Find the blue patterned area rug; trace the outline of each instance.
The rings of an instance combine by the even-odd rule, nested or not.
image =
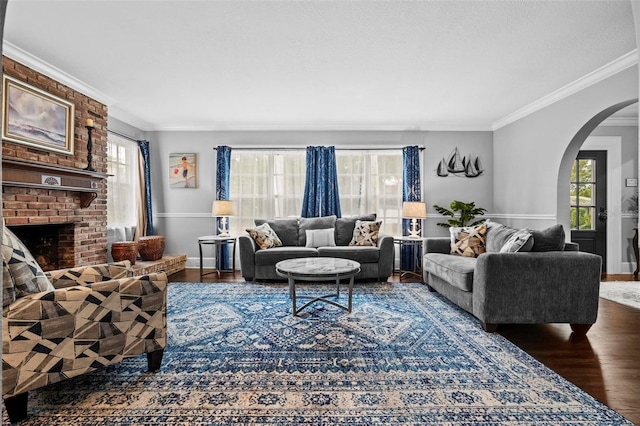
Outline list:
[[[155,424],[188,425],[478,425],[614,425],[633,424],[545,367],[499,335],[484,333],[475,319],[418,283],[356,284],[352,314],[326,304],[313,304],[309,315],[293,318],[286,285],[241,283],[213,284],[171,283],[169,288],[168,331],[169,341],[161,370],[154,374],[146,372],[146,357],[142,356],[30,393],[29,419],[21,425],[132,425]],[[303,287],[327,291],[323,284]]]

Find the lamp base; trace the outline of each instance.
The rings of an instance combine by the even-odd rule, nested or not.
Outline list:
[[[218,236],[223,237],[227,237],[231,234],[229,234],[229,230],[227,226],[227,219],[225,216],[221,217],[221,226],[218,230]]]
[[[421,238],[421,230],[417,228],[417,219],[412,217],[411,221],[411,225],[409,231],[409,238],[413,239],[417,239]]]

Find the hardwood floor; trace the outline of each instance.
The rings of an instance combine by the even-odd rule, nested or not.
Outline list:
[[[585,338],[575,340],[568,324],[522,325],[503,325],[498,328],[497,332],[539,361],[598,400],[612,408],[636,424],[640,425],[640,310],[629,307],[604,299],[600,299],[597,322],[590,330]],[[171,282],[200,282],[198,269],[190,269],[171,275]],[[224,273],[219,277],[214,273],[204,277],[203,282],[240,282],[244,279],[238,274]],[[633,275],[603,275],[603,281],[634,281]],[[420,282],[420,278],[413,276],[404,276],[401,282]],[[389,281],[400,282],[399,276],[395,273]]]

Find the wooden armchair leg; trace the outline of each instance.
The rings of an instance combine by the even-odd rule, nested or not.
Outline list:
[[[16,423],[27,418],[27,411],[28,391],[20,394],[6,398],[4,400],[5,407],[9,418],[11,423]]]
[[[163,356],[163,349],[147,353],[148,369],[148,370],[153,372],[158,370],[160,369]]]

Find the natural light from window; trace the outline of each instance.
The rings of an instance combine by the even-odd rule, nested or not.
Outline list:
[[[107,223],[109,227],[136,226],[136,215],[138,179],[138,147],[136,142],[123,138],[112,133],[108,133],[107,154],[107,170],[110,175],[107,181]]]

